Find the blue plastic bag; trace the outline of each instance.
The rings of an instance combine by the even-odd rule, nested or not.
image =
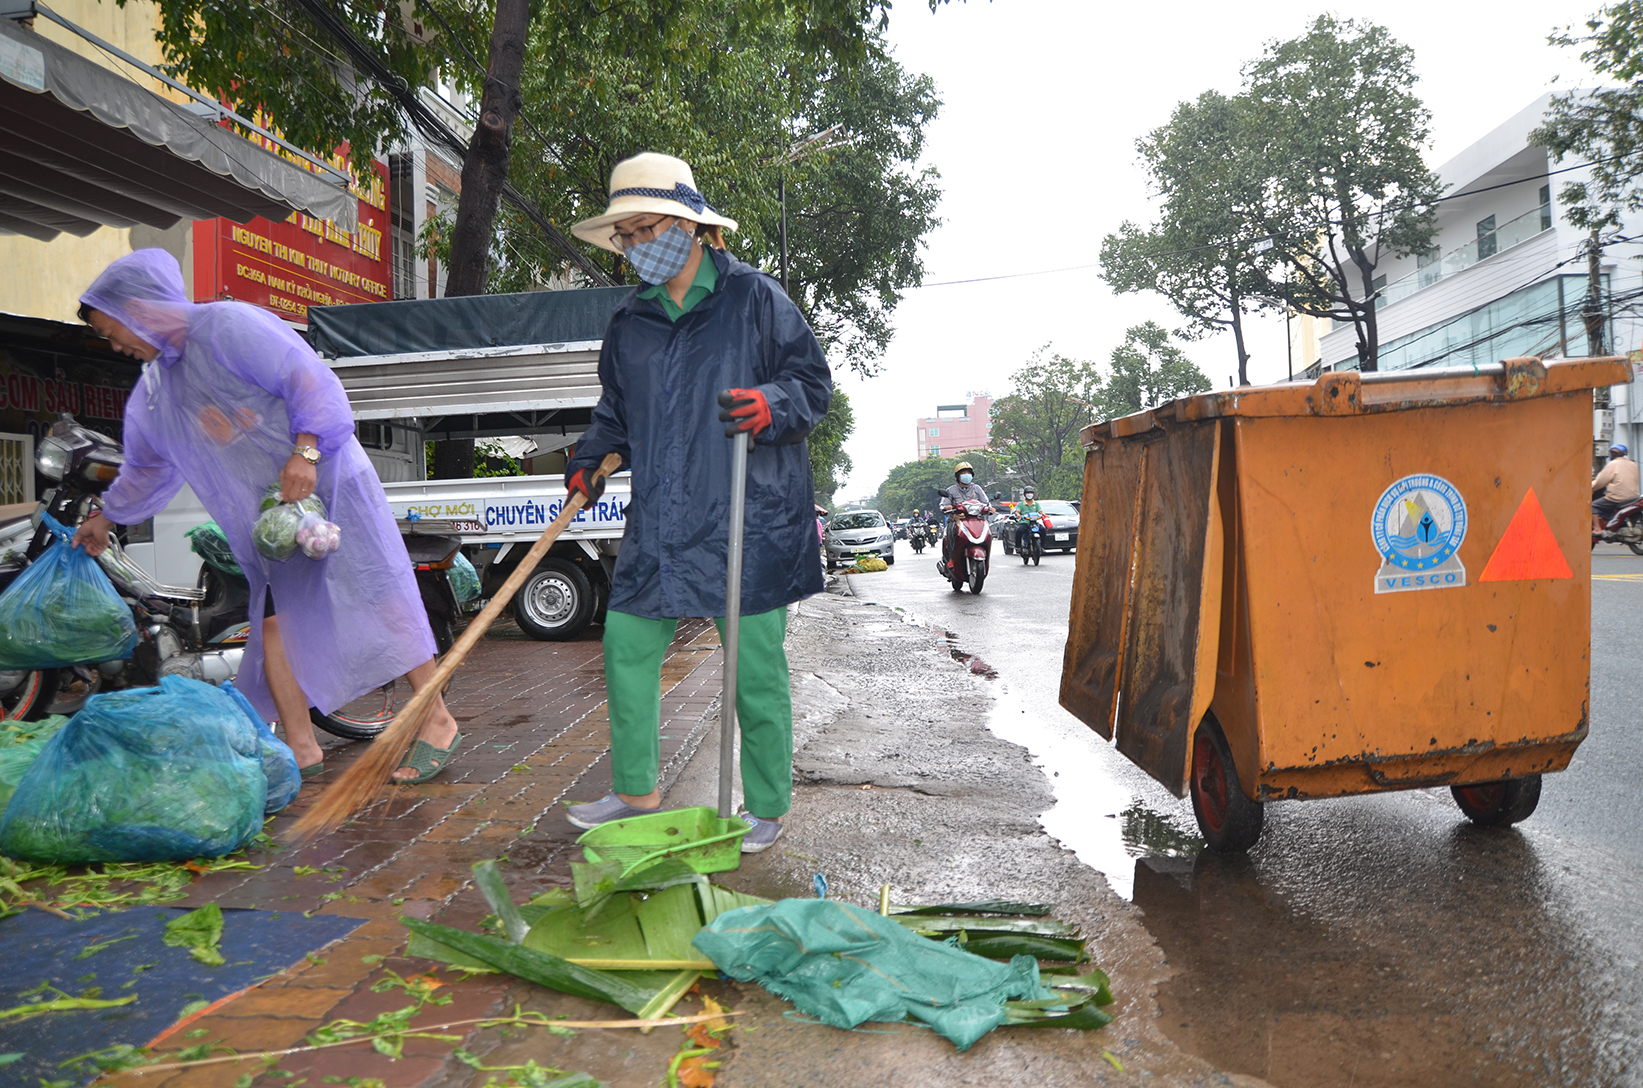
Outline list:
[[[42,521],[57,539],[0,594],[0,669],[32,669],[51,668],[130,658],[138,638],[134,617],[98,564],[84,549],[68,546],[72,534],[48,514],[42,514]]]
[[[47,744],[19,783],[0,823],[0,855],[26,860],[70,864],[104,861],[174,861],[221,856],[242,846],[261,829],[268,788],[258,731],[229,693],[197,680],[167,675],[158,686],[96,695]]]
[[[261,747],[261,756],[268,787],[268,794],[264,810],[265,815],[280,812],[295,799],[301,788],[301,774],[292,749],[275,735],[270,726],[230,681],[225,681],[220,689],[230,695],[256,727]]]

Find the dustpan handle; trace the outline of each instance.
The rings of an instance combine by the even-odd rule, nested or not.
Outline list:
[[[753,436],[739,433],[733,437],[727,556],[727,576],[723,639],[724,658],[721,703],[721,732],[718,815],[722,819],[729,819],[733,814],[732,788],[735,758],[736,703],[743,558],[743,535],[745,515],[748,450]]]

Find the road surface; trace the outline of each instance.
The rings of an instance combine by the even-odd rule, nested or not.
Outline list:
[[[1643,1084],[1643,909],[1635,863],[1640,856],[1637,717],[1643,669],[1643,559],[1607,545],[1594,558],[1591,732],[1567,771],[1547,777],[1539,810],[1518,828],[1491,832],[1470,827],[1444,789],[1270,805],[1262,843],[1245,859],[1202,854],[1189,802],[1173,797],[1057,705],[1075,555],[1051,554],[1035,569],[1000,554],[981,596],[953,592],[935,573],[933,553],[916,556],[898,541],[898,562],[884,573],[848,576],[853,594],[952,633],[956,649],[979,656],[997,671],[1004,694],[990,724],[996,733],[1029,749],[1052,781],[1057,804],[1041,817],[1044,827],[1143,909],[1147,927],[1179,973],[1159,990],[1164,1029],[1178,1044],[1227,1072],[1258,1076],[1277,1086]]]

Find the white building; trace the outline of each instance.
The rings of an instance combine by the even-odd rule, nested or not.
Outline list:
[[[1439,204],[1435,247],[1427,253],[1382,262],[1374,282],[1382,297],[1378,311],[1379,369],[1386,370],[1478,364],[1527,355],[1551,358],[1588,356],[1588,342],[1580,311],[1587,288],[1586,232],[1571,225],[1559,210],[1559,190],[1570,181],[1586,179],[1586,170],[1548,175],[1573,163],[1552,164],[1545,149],[1530,145],[1528,135],[1544,121],[1550,95],[1541,97],[1438,169],[1445,193],[1469,193]],[[1643,286],[1643,248],[1631,243],[1606,246],[1600,262],[1606,313],[1605,351],[1630,354],[1643,345],[1635,301]],[[1612,390],[1616,433],[1636,447],[1643,443],[1643,387],[1635,383]],[[1319,339],[1318,369],[1356,368],[1356,337],[1351,324],[1337,323]],[[1628,409],[1631,404],[1640,405],[1635,420]],[[1607,445],[1607,434],[1593,434]]]

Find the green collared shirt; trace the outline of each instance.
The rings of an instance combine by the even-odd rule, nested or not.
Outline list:
[[[671,321],[676,322],[715,290],[719,279],[719,271],[711,253],[707,247],[703,245],[701,262],[691,285],[685,295],[682,305],[676,303],[668,292],[665,284],[650,285],[637,293],[639,298],[657,300]]]

